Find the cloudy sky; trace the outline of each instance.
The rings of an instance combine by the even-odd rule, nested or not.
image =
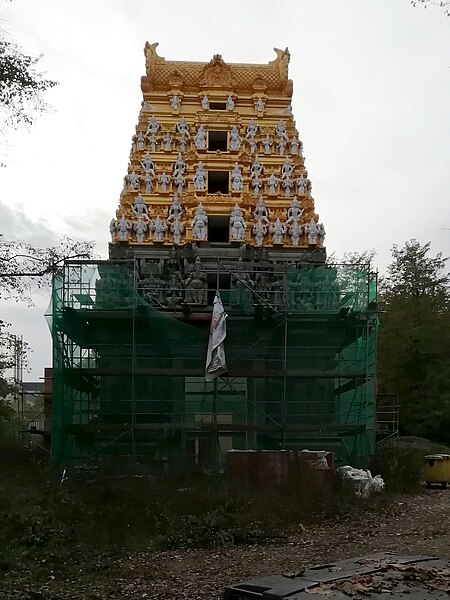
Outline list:
[[[48,77],[60,83],[46,95],[53,108],[28,131],[8,132],[0,143],[0,232],[11,238],[18,238],[44,245],[52,243],[61,232],[80,239],[96,239],[98,253],[106,256],[110,220],[117,207],[141,100],[140,78],[144,73],[143,43],[159,41],[158,53],[168,59],[209,61],[216,52],[229,62],[267,62],[275,57],[273,47],[288,47],[291,53],[290,76],[294,82],[293,110],[303,144],[317,210],[327,230],[326,244],[329,252],[377,250],[376,265],[382,272],[389,261],[391,245],[414,237],[423,242],[431,241],[433,250],[450,254],[450,84],[450,21],[439,8],[412,7],[409,0],[246,0],[209,1],[165,0],[17,0],[1,3],[3,23],[28,54],[44,54],[41,64]],[[15,332],[24,336],[35,350],[30,359],[33,370],[25,378],[39,379],[43,365],[50,365],[50,339],[43,316],[48,299],[45,294],[37,297],[35,310],[11,303],[0,305],[1,317],[13,322]]]

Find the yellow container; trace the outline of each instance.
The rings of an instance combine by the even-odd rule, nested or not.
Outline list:
[[[445,488],[450,482],[450,454],[436,454],[432,455],[424,456],[424,474],[425,482],[429,488],[432,484],[440,484]]]

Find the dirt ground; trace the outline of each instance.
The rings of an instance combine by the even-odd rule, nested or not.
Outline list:
[[[233,547],[226,548],[219,551],[199,550],[136,552],[120,558],[111,558],[104,554],[81,557],[67,565],[53,566],[51,560],[33,570],[11,569],[0,576],[0,599],[59,600],[96,600],[219,599],[224,586],[252,577],[299,570],[303,567],[379,551],[390,551],[408,554],[425,554],[450,559],[450,490],[428,490],[420,495],[396,497],[384,512],[369,512],[356,521],[348,519],[332,526],[304,528],[300,525],[283,544]]]

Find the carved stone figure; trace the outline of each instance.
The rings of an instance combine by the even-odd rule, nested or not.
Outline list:
[[[286,156],[285,161],[281,168],[281,173],[282,179],[285,179],[286,177],[290,177],[295,167],[291,164],[288,156]]]
[[[258,155],[256,154],[253,162],[250,168],[250,176],[253,180],[253,178],[257,178],[261,175],[263,174],[264,169],[262,164],[260,163]]]
[[[300,237],[302,233],[302,228],[299,222],[297,221],[293,221],[289,226],[288,232],[291,239],[291,241],[294,246],[298,246],[300,242]]]
[[[204,190],[206,187],[206,171],[203,165],[202,161],[199,161],[196,171],[193,178],[194,186],[195,190]]]
[[[296,196],[294,197],[289,208],[288,208],[286,225],[296,222],[299,222],[304,211],[300,206],[299,202]]]
[[[232,182],[232,191],[242,191],[243,187],[243,179],[241,170],[238,163],[236,161],[235,163],[231,174]]]
[[[233,97],[230,95],[227,100],[227,110],[232,111],[234,110],[235,105]]]
[[[133,228],[136,233],[136,238],[137,242],[142,243],[144,242],[145,234],[148,230],[148,226],[146,222],[141,219],[138,219],[138,221],[134,223]]]
[[[152,236],[154,242],[164,242],[164,233],[167,229],[167,223],[158,216],[151,223]]]
[[[302,157],[302,151],[303,145],[301,141],[295,136],[290,140],[290,151],[291,155],[297,155],[301,157]]]
[[[242,141],[242,139],[239,133],[237,126],[233,126],[230,133],[230,149],[235,151],[239,151]]]
[[[176,128],[177,132],[181,135],[185,135],[188,140],[190,136],[189,130],[189,126],[188,126],[184,116],[181,116],[180,120],[179,121],[176,126]]]
[[[202,204],[200,203],[197,208],[192,222],[192,236],[194,240],[207,240],[207,232],[208,218]]]
[[[111,242],[114,243],[118,226],[118,222],[117,219],[113,218],[110,222],[109,229],[111,237]]]
[[[253,227],[252,231],[255,239],[255,245],[259,247],[263,246],[264,240],[264,238],[267,233],[267,227],[263,221],[259,220],[257,220]]]
[[[157,134],[160,128],[160,125],[156,117],[153,115],[150,120],[146,131],[146,135],[152,135]]]
[[[183,159],[181,152],[179,153],[178,154],[177,159],[174,164],[173,170],[173,174],[175,178],[178,174],[184,175],[184,173],[186,169],[186,165]]]
[[[310,222],[305,225],[305,231],[308,237],[308,244],[313,245],[317,244],[318,238],[318,236],[320,232],[320,230],[318,226],[315,222],[313,218],[311,218]]]
[[[273,195],[277,194],[277,190],[279,183],[279,178],[275,176],[273,172],[272,173],[267,180],[267,183],[269,187],[269,195]]]
[[[265,134],[267,135],[262,139],[262,143],[264,148],[265,153],[269,154],[271,151],[271,146],[273,145],[273,141],[269,134]]]
[[[294,184],[293,180],[289,177],[285,177],[282,182],[282,186],[285,191],[285,197],[289,197],[291,194],[292,188]]]
[[[312,190],[312,184],[309,178],[306,178],[306,186],[307,194],[310,195]]]
[[[258,128],[258,126],[256,122],[252,119],[251,119],[248,124],[247,128],[246,129],[246,139],[248,139],[255,136],[257,132]]]
[[[259,112],[263,112],[264,110],[265,105],[263,99],[260,97],[259,97],[257,102],[256,103],[256,110]]]
[[[164,148],[165,151],[170,151],[172,148],[173,135],[172,137],[169,132],[166,132],[162,139],[163,140]]]
[[[181,243],[181,237],[183,233],[184,229],[184,226],[180,220],[177,219],[172,222],[170,226],[170,230],[172,234],[174,244],[180,245]]]
[[[156,152],[157,147],[157,143],[158,143],[157,139],[153,134],[149,139],[149,141],[150,149],[152,153]]]
[[[170,103],[173,110],[179,110],[181,102],[180,103],[180,99],[178,95],[174,95],[170,100]]]
[[[175,271],[170,273],[167,285],[165,296],[166,303],[168,308],[174,310],[180,305],[182,298],[181,276],[179,272]]]
[[[166,174],[164,170],[163,173],[159,176],[158,180],[160,185],[160,191],[163,192],[167,192],[168,190],[168,186],[170,182],[171,178],[170,175]]]
[[[249,153],[251,154],[255,154],[257,151],[257,145],[255,140],[254,137],[250,137],[248,141],[249,147]]]
[[[173,180],[176,187],[177,191],[178,194],[182,194],[184,190],[185,182],[185,178],[181,172],[182,171],[179,171]]]
[[[318,244],[323,245],[324,240],[325,236],[325,229],[323,224],[322,223],[318,223],[317,225],[318,229]]]
[[[145,172],[155,175],[155,169],[154,164],[148,152],[147,151],[145,155],[143,161],[141,161],[142,168],[143,168]]]
[[[129,237],[129,233],[132,227],[132,223],[128,220],[126,218],[124,214],[123,214],[121,218],[117,223],[116,227],[118,232],[118,236],[120,241],[128,241]]]
[[[279,138],[283,138],[287,143],[288,138],[288,134],[287,134],[285,125],[283,121],[284,120],[280,120],[275,129],[276,134]]]
[[[169,208],[168,213],[167,222],[169,222],[181,219],[182,216],[184,212],[184,210],[180,203],[179,199],[177,195],[174,195],[173,200]]]
[[[204,125],[200,125],[195,136],[194,141],[197,148],[198,149],[205,149],[206,147],[206,131]]]
[[[297,193],[300,195],[305,195],[306,185],[306,178],[305,178],[302,173],[296,180]]]
[[[129,174],[128,174],[126,178],[129,185],[129,189],[133,190],[138,188],[139,184],[140,177],[136,174],[134,170]]]
[[[206,94],[205,94],[202,99],[201,104],[203,110],[208,110],[209,108],[209,100]]]
[[[142,193],[139,193],[136,199],[136,201],[134,205],[132,203],[131,208],[135,216],[139,219],[148,219],[148,209],[141,194]]]
[[[230,217],[230,237],[231,241],[245,241],[245,234],[247,225],[243,217],[241,207],[236,203]]]
[[[253,188],[253,192],[255,196],[258,196],[263,185],[263,184],[262,180],[257,177],[254,177],[251,182],[251,184]]]
[[[260,221],[264,223],[269,223],[268,214],[268,213],[263,197],[261,196],[258,201],[253,212],[253,215],[256,221]]]
[[[274,224],[271,224],[269,229],[271,234],[272,234],[272,243],[275,244],[283,244],[283,237],[286,231],[285,227],[282,223],[278,217],[276,221]]]
[[[283,138],[279,138],[279,140],[277,144],[277,146],[279,150],[279,155],[282,156],[285,154],[286,144],[286,140]]]
[[[143,134],[142,131],[139,131],[137,136],[136,139],[136,146],[138,150],[140,150],[144,149],[145,145],[145,139]]]
[[[153,191],[153,179],[152,175],[148,174],[146,174],[143,179],[145,187],[145,193],[152,193]]]
[[[206,274],[202,269],[202,265],[200,257],[198,255],[195,260],[194,267],[185,282],[186,297],[185,298],[187,303],[202,305],[206,304],[207,291],[206,286]]]
[[[179,149],[181,153],[187,152],[186,151],[186,139],[184,135],[183,134],[180,138],[179,143]]]

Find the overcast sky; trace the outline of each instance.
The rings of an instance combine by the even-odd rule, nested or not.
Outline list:
[[[0,143],[0,200],[0,229],[7,237],[25,239],[37,244],[52,244],[61,232],[82,239],[96,239],[98,253],[106,256],[110,222],[118,203],[141,101],[140,78],[145,72],[144,42],[159,42],[158,53],[168,59],[208,61],[219,52],[225,61],[265,63],[275,58],[274,46],[291,51],[290,76],[294,82],[293,110],[302,141],[317,211],[325,227],[327,252],[377,250],[376,265],[382,271],[390,259],[390,246],[414,237],[423,242],[432,241],[432,250],[450,254],[450,128],[450,21],[439,8],[412,7],[409,0],[300,0],[280,1],[112,0],[16,0],[1,5],[3,19],[13,37],[31,54],[45,54],[40,66],[60,84],[46,95],[54,110],[40,119],[29,131],[11,132]],[[42,314],[49,299],[44,295],[36,298],[36,310],[13,304],[0,305],[1,317],[14,322],[14,331],[25,336],[35,350],[30,359],[33,369],[26,379],[39,379],[43,365],[50,365],[50,337]]]

